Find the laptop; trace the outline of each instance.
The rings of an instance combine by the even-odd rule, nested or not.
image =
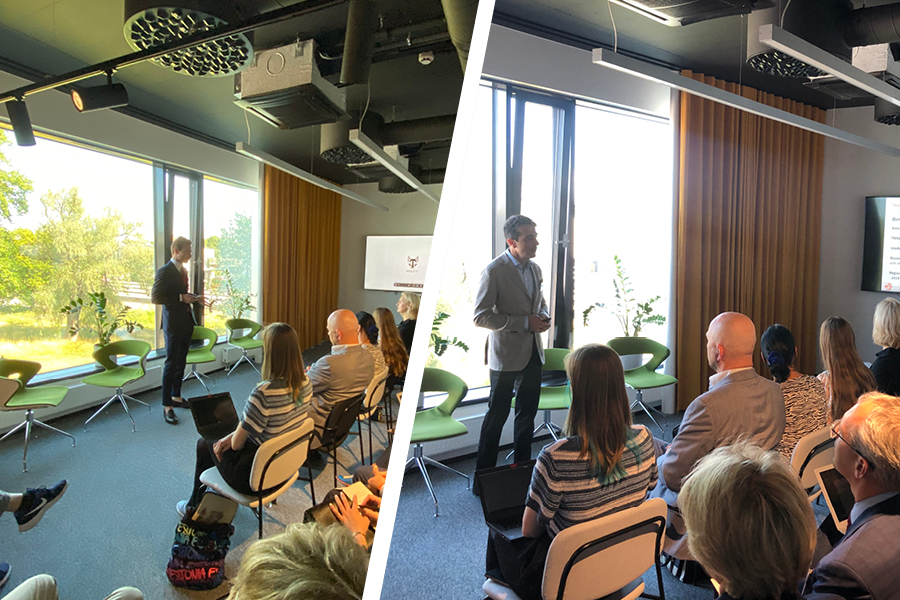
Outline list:
[[[208,442],[213,443],[235,431],[240,421],[229,393],[225,392],[188,399],[190,408],[198,433]]]
[[[815,473],[836,527],[842,534],[846,533],[851,510],[854,504],[855,500],[848,482],[832,465],[816,469]]]
[[[478,488],[485,520],[490,528],[511,541],[522,537],[522,521],[535,461],[530,461],[475,471],[475,481]]]

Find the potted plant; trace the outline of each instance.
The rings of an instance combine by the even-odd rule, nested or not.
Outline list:
[[[665,323],[665,316],[658,314],[653,314],[653,304],[662,298],[658,295],[643,302],[636,301],[632,295],[633,291],[630,281],[619,257],[615,254],[614,258],[616,273],[613,283],[616,301],[615,306],[610,307],[603,303],[594,303],[583,311],[583,326],[588,326],[590,315],[596,308],[603,308],[612,312],[619,322],[623,332],[623,337],[641,337],[642,328],[646,325],[661,325]],[[623,365],[625,369],[634,368],[641,365],[641,355],[623,356]]]
[[[438,311],[435,316],[432,326],[431,337],[431,343],[434,348],[434,354],[441,357],[449,347],[460,347],[463,351],[468,352],[469,348],[464,342],[455,337],[451,338],[445,338],[441,335],[440,330],[444,321],[451,316],[443,311]]]
[[[143,325],[127,317],[131,307],[125,306],[112,315],[108,312],[109,302],[104,292],[88,292],[88,300],[84,301],[81,297],[72,300],[59,311],[73,318],[68,333],[74,339],[83,331],[90,332],[97,336],[96,348],[109,344],[112,337],[118,329],[123,328],[130,334],[136,329],[143,329]],[[90,320],[90,323],[82,323],[82,309],[87,309]]]
[[[256,308],[251,302],[251,294],[246,293],[235,286],[232,273],[227,268],[224,270],[225,296],[222,311],[234,319],[242,318],[245,312],[248,313]]]

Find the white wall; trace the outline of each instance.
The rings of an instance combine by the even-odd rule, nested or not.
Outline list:
[[[592,63],[590,52],[496,25],[492,24],[483,69],[483,76],[589,100],[601,100],[607,103],[669,118],[670,88],[601,66]]]
[[[355,311],[364,310],[371,313],[375,308],[384,307],[394,310],[400,295],[398,292],[364,290],[365,248],[367,235],[433,235],[439,205],[419,193],[399,194],[379,193],[376,182],[345,187],[390,208],[387,212],[367,206],[347,198],[343,198],[342,210],[339,296],[338,303],[340,307]],[[440,197],[442,184],[426,186],[431,194]]]
[[[875,305],[889,294],[860,290],[861,280],[866,196],[900,195],[900,159],[889,156],[826,137],[824,166],[818,323],[833,315],[841,316],[850,322],[855,331],[858,350],[864,361],[871,362],[880,348],[874,345],[871,338],[872,322]],[[900,146],[900,128],[878,124],[874,121],[872,106],[828,111],[827,122],[837,127],[892,146]]]
[[[103,147],[125,151],[146,159],[163,161],[170,164],[198,171],[232,181],[254,186],[258,186],[258,165],[256,161],[111,110],[103,110],[81,114],[76,111],[69,95],[51,89],[28,97],[26,101],[30,118],[36,131],[42,130]],[[0,89],[10,90],[32,82],[0,72]],[[5,109],[0,112],[0,119],[7,122]]]

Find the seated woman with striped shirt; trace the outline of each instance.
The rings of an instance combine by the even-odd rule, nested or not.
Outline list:
[[[263,347],[262,382],[253,391],[248,399],[240,422],[234,432],[216,442],[212,447],[202,437],[197,444],[194,490],[190,500],[178,502],[177,509],[182,516],[188,508],[197,506],[205,489],[199,477],[207,468],[217,467],[226,483],[241,493],[252,494],[249,479],[255,455],[261,444],[300,426],[307,417],[307,410],[312,394],[312,386],[305,372],[297,334],[289,324],[275,322],[263,330]]]
[[[610,347],[598,344],[590,344],[573,351],[565,361],[571,389],[571,404],[565,427],[568,436],[543,448],[536,461],[523,518],[523,538],[511,541],[492,532],[488,542],[485,575],[509,585],[522,599],[540,599],[543,570],[550,543],[555,535],[567,527],[608,515],[643,503],[649,490],[656,486],[657,467],[652,436],[645,427],[633,425],[620,357]]]

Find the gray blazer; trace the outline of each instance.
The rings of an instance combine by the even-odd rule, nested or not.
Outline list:
[[[727,445],[740,439],[748,440],[766,449],[774,449],[781,440],[785,424],[785,407],[780,385],[760,376],[752,368],[727,374],[717,385],[694,400],[687,409],[677,435],[669,446],[667,452],[658,459],[659,475],[659,484],[650,496],[661,497],[671,506],[677,506],[677,495],[681,488],[682,481],[697,461],[719,446]]]
[[[505,251],[490,263],[483,271],[476,296],[474,322],[477,326],[491,329],[488,339],[488,367],[494,371],[521,371],[529,362],[532,352],[532,346],[536,343],[543,364],[543,350],[538,333],[527,329],[528,317],[534,315],[549,317],[549,311],[542,292],[542,277],[540,269],[533,261],[528,261],[535,281],[535,293],[530,296],[519,272]]]
[[[332,347],[332,353],[324,356],[311,366],[308,374],[313,390],[313,397],[311,401],[310,414],[314,421],[316,432],[320,435],[333,406],[340,401],[353,397],[365,391],[374,376],[374,361],[371,354],[361,345],[340,345]],[[318,438],[315,438],[311,447],[318,447]]]

